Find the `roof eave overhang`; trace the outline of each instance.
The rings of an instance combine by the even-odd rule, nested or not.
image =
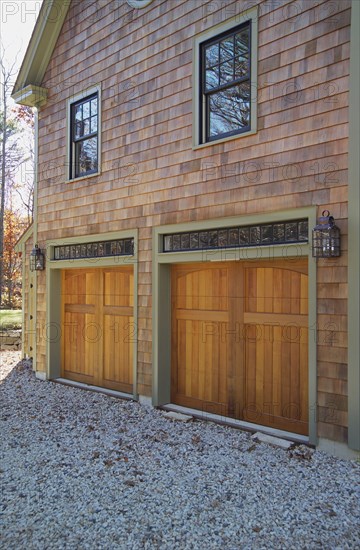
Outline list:
[[[15,244],[14,249],[17,253],[21,252],[21,247],[29,238],[33,234],[34,226],[32,222],[31,225],[24,231]]]
[[[19,103],[30,106],[39,106],[38,104],[30,102],[39,99],[39,91],[42,90],[40,94],[40,106],[46,99],[45,88],[41,87],[42,82],[53,52],[71,2],[71,0],[44,0],[32,35],[12,93],[13,100]],[[30,94],[29,90],[34,90]]]
[[[47,96],[47,89],[42,87],[31,85],[29,85],[24,88],[22,88],[17,92],[12,95],[13,100],[17,103],[23,105],[31,107],[36,107],[38,108],[46,104]]]

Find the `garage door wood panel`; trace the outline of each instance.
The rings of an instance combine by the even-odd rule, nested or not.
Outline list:
[[[202,266],[179,267],[172,272],[172,287],[177,290],[173,294],[173,310],[175,314],[172,320],[173,325],[172,334],[172,361],[175,366],[172,370],[172,400],[185,406],[202,407],[204,403],[211,403],[212,410],[224,414],[223,408],[228,395],[227,371],[229,364],[228,357],[229,351],[225,339],[221,337],[221,324],[229,323],[229,274],[226,267],[206,267]]]
[[[85,382],[89,384],[94,384],[97,379],[96,366],[98,362],[97,357],[98,352],[96,344],[83,337],[87,331],[89,326],[94,324],[95,320],[95,316],[65,312],[64,335],[63,339],[66,343],[64,350],[64,369],[63,376],[79,381]]]
[[[104,348],[104,364],[102,385],[108,387],[131,393],[133,382],[133,340],[132,336],[134,331],[133,314],[133,295],[132,291],[133,285],[133,275],[131,270],[123,271],[116,271],[111,270],[103,272],[104,299],[103,304]]]
[[[308,401],[307,396],[308,380],[308,324],[307,309],[308,305],[307,276],[303,272],[285,268],[261,267],[245,267],[245,310],[244,314],[246,338],[245,367],[245,404],[244,419],[253,422],[299,433],[306,434],[308,430]]]
[[[131,267],[117,269],[67,270],[63,272],[62,279],[63,336],[62,345],[62,376],[73,380],[126,392],[132,392],[133,380],[133,349],[134,337],[133,302],[133,271]]]
[[[90,384],[97,383],[98,349],[93,337],[93,332],[96,327],[95,313],[98,300],[96,290],[96,281],[94,272],[74,271],[63,272],[63,340],[62,344],[63,366],[63,376]]]
[[[276,428],[303,434],[308,433],[308,292],[307,259],[296,260],[256,262],[233,262],[213,264],[194,264],[190,266],[172,266],[172,401],[178,404],[229,416]]]

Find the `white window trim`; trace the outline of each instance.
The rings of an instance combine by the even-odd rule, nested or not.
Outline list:
[[[237,15],[228,20],[208,29],[194,37],[193,48],[193,116],[192,141],[193,149],[202,148],[257,133],[257,76],[258,54],[258,7],[256,6]],[[199,125],[200,113],[199,97],[200,93],[200,44],[250,20],[251,30],[251,116],[250,120],[252,128],[248,131],[204,143],[200,143],[199,139],[200,131]]]
[[[101,173],[101,127],[102,129],[101,120],[101,85],[98,84],[79,93],[68,98],[66,109],[66,132],[67,136],[66,141],[66,183],[69,183],[97,176]],[[70,173],[75,174],[75,162],[74,158],[72,159],[73,165],[70,167],[71,151],[72,144],[71,137],[71,108],[73,104],[97,92],[98,95],[98,168],[97,172],[77,177],[70,177]]]

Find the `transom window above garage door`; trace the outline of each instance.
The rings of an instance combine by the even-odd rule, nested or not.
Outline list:
[[[113,256],[129,256],[134,255],[134,238],[128,238],[126,239],[121,239],[109,241],[103,241],[90,243],[74,244],[55,246],[54,249],[54,260],[69,260],[87,258],[97,258]]]
[[[167,252],[212,249],[261,246],[287,244],[299,242],[308,242],[308,219],[302,219],[294,221],[258,224],[249,226],[243,226],[195,231],[168,234],[163,236],[163,251]]]

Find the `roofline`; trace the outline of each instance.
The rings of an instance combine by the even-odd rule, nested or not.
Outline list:
[[[33,221],[28,227],[22,234],[16,242],[14,248],[16,252],[20,252],[21,251],[20,248],[23,243],[27,241],[30,236],[32,235],[34,228]]]
[[[30,86],[35,87],[40,87],[53,52],[67,13],[72,0],[44,0],[41,8],[27,49],[13,89],[12,95],[15,101],[21,103],[22,94],[20,92],[25,88]]]

